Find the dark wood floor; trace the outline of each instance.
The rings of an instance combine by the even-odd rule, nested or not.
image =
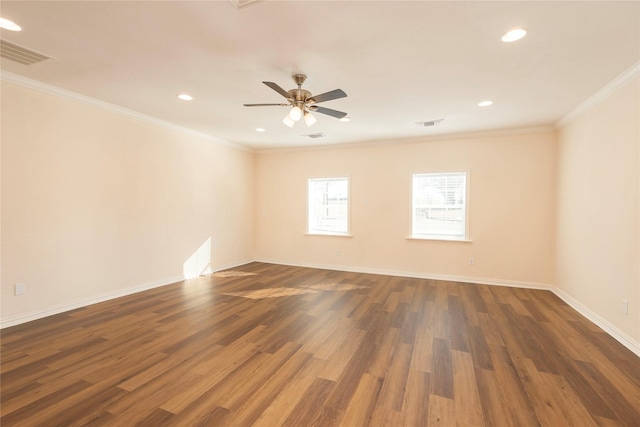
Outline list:
[[[298,268],[252,262],[237,269],[147,291],[3,330],[1,344],[1,426],[58,426],[103,425],[118,426],[334,426],[626,426],[640,426],[640,359],[549,292],[543,291]]]

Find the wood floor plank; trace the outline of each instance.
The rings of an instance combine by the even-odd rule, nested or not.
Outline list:
[[[232,269],[172,284],[4,329],[0,338],[0,425],[53,426],[283,426],[469,426],[574,426],[636,427],[640,425],[640,359],[549,291],[304,268],[255,262]]]
[[[216,356],[217,364],[211,363],[211,368],[205,370],[199,374],[196,370],[190,372],[198,376],[181,394],[169,395],[167,400],[159,405],[159,407],[175,414],[177,414],[186,408],[191,402],[195,401],[198,397],[214,387],[238,369],[242,367],[248,370],[258,367],[265,363],[270,356],[266,353],[258,353],[257,347],[248,345],[241,350],[231,352],[219,353],[218,354],[226,354],[227,357]]]
[[[360,381],[350,402],[346,409],[345,414],[340,424],[345,427],[368,425],[374,411],[376,402],[382,386],[382,378],[376,376],[365,372],[361,377]]]
[[[293,378],[289,381],[275,398],[272,397],[271,403],[261,414],[254,424],[257,427],[264,427],[279,426],[284,424],[284,422],[306,393],[307,391],[327,364],[326,360],[311,358]]]
[[[360,344],[364,338],[366,331],[358,329],[354,329],[349,331],[344,340],[329,360],[329,362],[324,370],[320,373],[319,377],[327,379],[332,381],[336,381],[340,378]]]
[[[466,352],[470,352],[468,332],[469,328],[463,307],[459,297],[455,296],[449,296],[448,301],[448,310],[450,330],[449,337],[452,350],[457,350]]]
[[[200,384],[203,379],[201,375],[187,371],[179,377],[167,382],[163,381],[153,381],[129,393],[122,398],[104,406],[105,409],[131,424],[139,422],[151,414],[158,409],[169,412],[163,406],[165,402],[174,399],[183,401],[180,396]],[[153,402],[148,399],[149,395],[154,396]]]
[[[468,379],[476,377],[472,357],[470,353],[455,351],[451,351],[453,367],[454,400],[456,413],[456,420],[467,425],[483,426],[484,422],[482,412],[482,408],[476,382]]]
[[[387,328],[385,332],[379,347],[377,347],[370,360],[367,372],[372,374],[377,377],[384,378],[390,362],[399,344],[400,336],[400,331],[396,328]]]
[[[75,389],[72,394],[68,392],[73,386],[57,392],[53,401],[40,408],[29,416],[28,420],[17,425],[34,425],[38,426],[42,425],[63,427],[68,425],[77,424],[81,425],[82,420],[97,420],[104,411],[103,407],[124,397],[127,393],[114,387],[111,387],[112,383],[103,382]]]
[[[377,405],[399,412],[402,410],[402,405],[404,397],[412,353],[412,346],[402,342],[394,353],[385,373],[381,390],[377,401]]]
[[[419,320],[416,332],[416,338],[414,342],[411,368],[423,372],[431,372],[432,370],[433,341],[434,337],[433,326],[434,320],[426,313],[421,313],[422,315],[420,320]],[[427,313],[434,314],[433,310]]]
[[[430,372],[432,373],[432,394],[450,399],[454,399],[453,388],[453,370],[452,366],[450,345],[448,341],[440,338],[434,338],[432,347],[433,351],[433,355],[432,359],[433,363],[433,367]]]
[[[300,347],[298,344],[290,342],[283,346],[275,353],[266,358],[265,363],[256,364],[256,366],[245,370],[238,370],[234,371],[234,378],[235,386],[231,388],[216,401],[217,405],[223,407],[231,409],[235,409],[242,405],[257,390],[264,386],[276,372],[280,370],[298,351]]]
[[[586,409],[582,402],[575,392],[562,376],[557,375],[544,372],[540,372],[544,388],[549,394],[553,395],[557,403],[557,407],[565,418],[567,424],[573,424],[586,427],[595,427],[598,425]]]
[[[631,424],[637,421],[640,425],[640,419],[638,416],[638,410],[640,407],[640,398],[638,393],[633,391],[633,387],[626,387],[622,388],[622,392],[611,382],[612,378],[608,378],[591,363],[577,361],[576,363],[581,373],[587,380],[591,386],[598,394],[601,397],[605,396],[609,402],[607,404],[616,416],[610,417],[618,419],[627,424]],[[628,389],[632,393],[624,393]]]
[[[445,427],[457,425],[455,409],[455,404],[453,400],[448,398],[437,395],[431,395],[429,398],[429,403],[427,427]]]
[[[231,421],[230,410],[214,405],[204,405],[200,407],[201,411],[186,411],[178,415],[174,415],[175,425],[181,426],[208,427],[226,427]]]
[[[27,419],[31,418],[32,414],[42,412],[47,408],[66,398],[70,395],[73,395],[91,386],[91,384],[85,381],[78,381],[64,388],[43,396],[34,401],[32,401],[25,405],[16,407],[10,412],[6,412],[4,408],[2,408],[2,425],[11,425]]]
[[[458,283],[458,290],[459,300],[462,306],[462,310],[465,318],[465,322],[470,326],[479,327],[479,323],[478,314],[483,312],[486,313],[486,307],[482,304],[481,306],[481,299],[474,290],[477,289],[473,285],[462,283]]]
[[[541,424],[551,426],[556,425],[593,425],[593,420],[586,420],[586,424],[584,419],[580,419],[580,424],[576,424],[578,420],[573,420],[567,417],[567,411],[575,409],[563,406],[563,402],[566,403],[566,399],[562,397],[560,391],[554,388],[548,388],[549,384],[560,378],[559,376],[538,371],[534,364],[530,359],[522,358],[515,361],[519,371],[523,374],[524,379],[523,384],[529,396],[537,418]]]
[[[402,409],[402,416],[404,427],[422,426],[426,426],[428,421],[429,396],[431,388],[431,378],[430,374],[416,370],[410,369],[407,376],[407,382]]]
[[[483,410],[483,417],[486,426],[499,426],[520,427],[517,421],[518,417],[515,412],[515,408],[510,407],[505,397],[500,384],[493,371],[489,371],[484,369],[476,369],[476,377],[480,399]],[[528,425],[537,425],[531,423]]]
[[[480,326],[480,332],[486,344],[494,345],[499,346],[505,346],[505,345],[498,327],[494,319],[486,313],[478,313],[478,317]]]
[[[414,297],[409,303],[409,308],[411,311],[421,313],[427,310],[427,306],[429,302],[433,303],[435,300],[436,290],[435,286],[431,280],[418,280],[415,285]]]
[[[362,330],[354,327],[354,323],[351,319],[345,318],[338,321],[328,323],[326,329],[326,334],[321,333],[316,345],[303,345],[303,349],[315,355],[315,357],[326,360],[330,360],[334,357],[335,353],[339,351],[340,347],[349,337],[349,335]]]
[[[286,426],[313,425],[315,419],[319,412],[320,408],[324,408],[324,404],[335,385],[335,382],[321,378],[316,378],[293,409],[283,424]]]
[[[171,413],[158,408],[144,418],[138,421],[135,425],[137,427],[150,426],[148,427],[163,425],[170,425],[175,417],[175,415]]]
[[[509,352],[507,348],[491,346],[490,348],[495,368],[494,375],[500,385],[500,389],[508,406],[515,409],[512,413],[518,417],[517,420],[519,425],[535,425],[536,417],[531,403],[526,394],[522,381],[512,360],[517,356],[512,356]],[[523,415],[526,420],[521,420]]]
[[[339,427],[345,414],[345,411],[328,405],[324,405],[319,411],[318,415],[315,417],[311,423],[311,425],[322,427]]]
[[[396,411],[383,407],[376,406],[375,408],[368,426],[374,427],[397,426],[401,425],[401,415]]]
[[[236,401],[223,404],[226,407],[233,406],[234,416],[235,422],[239,425],[253,425],[258,418],[263,413],[273,400],[273,396],[278,395],[312,357],[312,355],[298,350],[290,357],[274,372],[268,375],[262,386],[256,386],[250,383],[243,385],[247,392],[244,396],[238,391],[234,392],[234,397],[238,397]]]

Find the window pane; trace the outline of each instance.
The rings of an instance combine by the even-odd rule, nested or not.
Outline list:
[[[445,237],[466,238],[466,173],[413,174],[412,205],[412,235],[419,237]]]
[[[348,195],[349,187],[348,182],[348,178],[328,178],[324,179],[309,179],[308,200],[308,232],[322,234],[344,234],[348,232],[348,216],[349,212]]]

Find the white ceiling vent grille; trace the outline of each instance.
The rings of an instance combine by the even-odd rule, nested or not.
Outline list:
[[[436,120],[427,121],[419,122],[415,122],[415,125],[418,127],[429,127],[434,126],[438,124],[444,120],[445,119],[438,119]]]
[[[7,59],[26,65],[31,65],[51,60],[52,58],[43,54],[36,52],[4,40],[0,40],[0,57]]]
[[[313,139],[326,137],[324,133],[313,133],[311,134],[306,134],[302,135]]]

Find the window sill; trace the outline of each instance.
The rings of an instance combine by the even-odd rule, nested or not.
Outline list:
[[[353,236],[352,234],[332,233],[304,233],[305,236],[319,236],[338,237],[343,237],[352,238]]]
[[[468,243],[472,243],[472,240],[468,239],[447,238],[445,237],[421,237],[409,236],[405,238],[408,240],[430,241],[436,241],[455,242]]]

